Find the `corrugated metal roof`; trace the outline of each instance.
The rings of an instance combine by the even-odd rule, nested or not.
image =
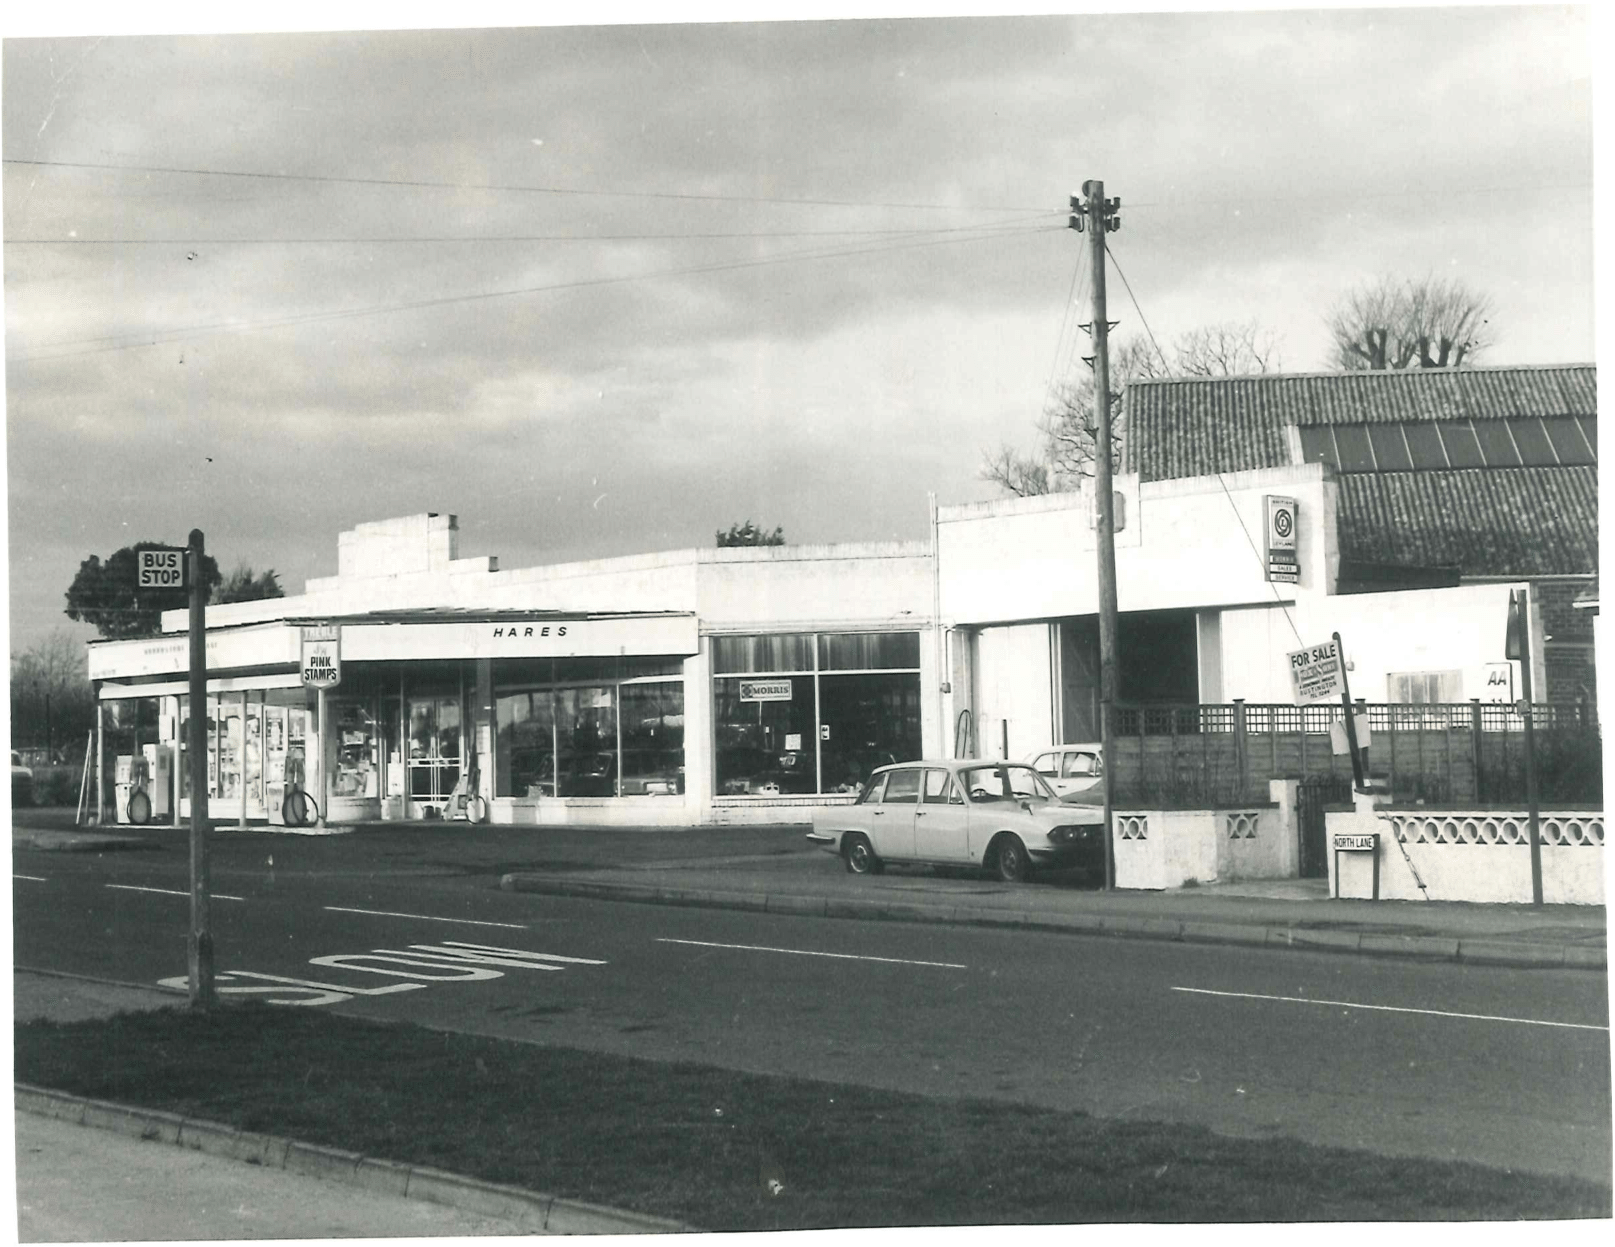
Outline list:
[[[1532,367],[1265,375],[1252,377],[1159,379],[1130,382],[1123,393],[1126,416],[1125,470],[1139,472],[1144,480],[1159,480],[1288,465],[1292,460],[1283,429],[1290,425],[1390,422],[1455,418],[1494,419],[1510,416],[1596,415],[1596,368],[1591,364]]]
[[[1482,469],[1349,474],[1339,476],[1338,544],[1341,558],[1413,566],[1456,566],[1466,576],[1537,576],[1593,573],[1598,568],[1597,469],[1592,466]]]

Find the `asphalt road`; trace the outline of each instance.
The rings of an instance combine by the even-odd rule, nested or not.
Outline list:
[[[215,869],[213,916],[221,988],[228,992],[531,1041],[950,1096],[980,1096],[1109,1115],[1203,1123],[1230,1134],[1289,1137],[1392,1154],[1464,1159],[1511,1168],[1610,1180],[1610,1051],[1606,983],[1593,974],[1375,960],[1287,951],[1115,940],[979,928],[860,922],[590,901],[498,891],[499,862],[462,870],[403,854],[364,861],[359,842],[298,842],[251,836],[231,847]],[[145,983],[184,978],[188,905],[183,852],[71,854],[14,853],[15,964]]]

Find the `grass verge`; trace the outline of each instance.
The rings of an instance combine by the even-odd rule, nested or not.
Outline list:
[[[1462,1163],[1393,1159],[1282,1140],[1235,1140],[1189,1126],[1115,1121],[993,1102],[940,1100],[865,1088],[612,1056],[250,1004],[203,1015],[176,1008],[77,1023],[30,1022],[15,1027],[15,1077],[21,1081],[95,1098],[160,1109],[679,1220],[714,1231],[951,1224],[1529,1219],[1611,1216],[1611,1189],[1581,1180],[1515,1174]]]

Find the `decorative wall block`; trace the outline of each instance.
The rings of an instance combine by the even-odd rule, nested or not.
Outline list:
[[[1444,812],[1440,814],[1391,814],[1380,816],[1390,823],[1397,839],[1403,843],[1459,845],[1525,845],[1529,843],[1529,819],[1525,813]],[[1539,815],[1540,843],[1556,846],[1603,847],[1604,831],[1602,814],[1553,813]]]
[[[1228,839],[1257,839],[1260,816],[1258,811],[1227,812],[1226,818]]]
[[[1148,822],[1147,815],[1139,814],[1135,815],[1125,814],[1116,816],[1115,821],[1118,838],[1124,840],[1147,840]]]

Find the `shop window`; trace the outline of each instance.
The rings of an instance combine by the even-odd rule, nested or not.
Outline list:
[[[812,671],[814,667],[814,634],[780,634],[772,635],[713,637],[713,663],[715,674],[776,673]]]
[[[1584,416],[1575,418],[1575,422],[1586,441],[1595,459],[1597,455],[1598,444],[1597,437],[1597,421],[1595,416]]]
[[[683,687],[681,682],[626,683],[620,687],[620,708],[622,795],[673,795],[683,793],[685,786],[683,745],[684,739]]]
[[[764,681],[729,677],[714,680],[714,723],[716,791],[720,794],[795,794],[816,792],[817,781],[814,736],[814,676],[811,672]]]
[[[842,793],[858,791],[874,766],[917,760],[921,752],[920,682],[918,673],[892,673],[822,676],[820,682],[820,743],[823,792]]]
[[[916,669],[920,664],[918,632],[826,634],[819,637],[820,669],[824,671],[853,670]]]
[[[608,797],[618,795],[616,688],[605,685],[560,689],[555,692],[557,754],[557,795],[564,797]]]
[[[368,703],[332,699],[327,702],[327,712],[332,721],[334,754],[330,779],[329,797],[375,798],[380,796],[379,763],[379,736],[377,720]]]
[[[722,794],[859,793],[874,766],[920,757],[919,633],[901,632],[715,638],[714,722],[716,792]],[[726,672],[738,667],[768,678],[744,679]]]
[[[554,796],[556,790],[553,691],[541,690],[500,695],[496,700],[497,795],[521,797]]]

